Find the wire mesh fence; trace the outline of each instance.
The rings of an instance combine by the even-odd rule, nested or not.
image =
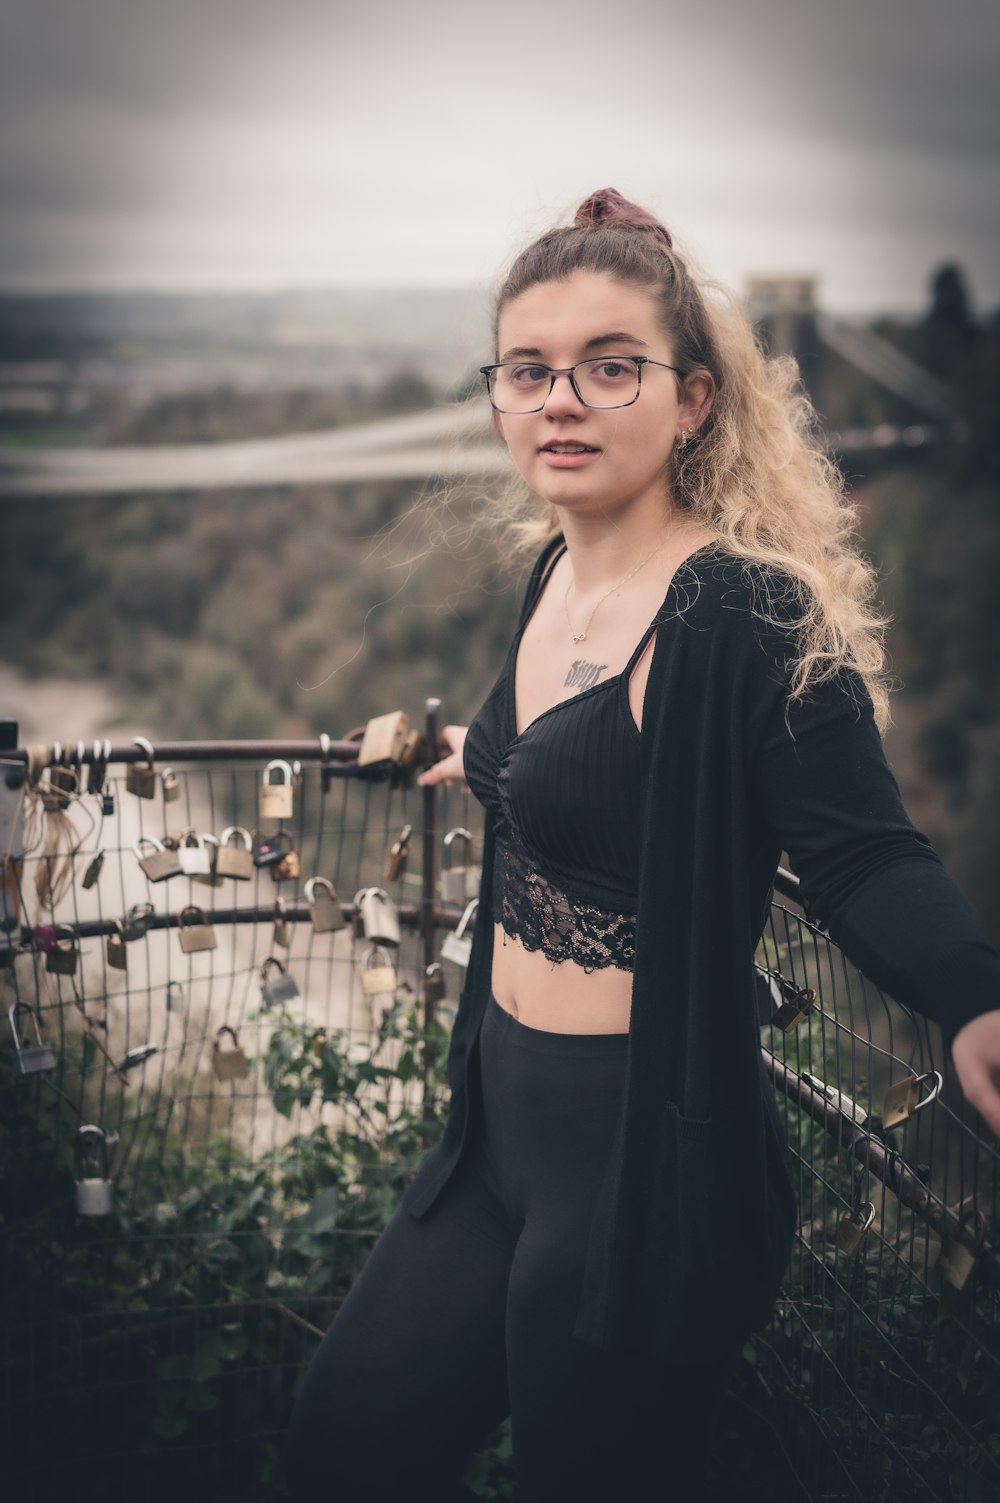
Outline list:
[[[356,734],[341,742],[259,743],[25,748],[10,755],[0,809],[4,858],[2,1108],[4,1180],[3,1401],[5,1455],[47,1495],[130,1496],[283,1497],[279,1447],[297,1381],[423,1154],[444,1128],[448,1032],[463,977],[463,918],[478,886],[479,814],[467,793],[413,786],[419,747],[369,761]],[[794,906],[795,880],[784,873],[756,959],[762,1043],[797,1170],[801,1229],[773,1322],[747,1348],[719,1435],[736,1485],[760,1497],[765,1480],[811,1500],[920,1498],[977,1503],[1000,1493],[997,1146],[963,1105],[934,1028],[881,995]],[[512,1496],[509,1435],[504,1425],[469,1462],[466,1482],[483,1497]],[[424,744],[434,744],[436,703],[430,701]]]

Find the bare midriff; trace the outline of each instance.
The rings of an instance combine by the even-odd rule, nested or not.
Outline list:
[[[526,950],[520,941],[495,924],[491,988],[499,1006],[530,1028],[561,1033],[600,1034],[629,1032],[633,973],[612,966],[588,972],[568,959],[555,964],[540,952]]]

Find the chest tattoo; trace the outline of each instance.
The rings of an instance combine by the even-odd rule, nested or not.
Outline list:
[[[570,667],[564,682],[565,686],[581,689],[587,689],[595,684],[601,673],[607,668],[607,664],[592,663],[585,660],[575,660]]]

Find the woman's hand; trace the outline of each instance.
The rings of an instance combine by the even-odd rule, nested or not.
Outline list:
[[[464,726],[447,725],[442,730],[439,740],[440,744],[449,748],[449,753],[417,778],[417,783],[421,786],[431,786],[442,783],[449,787],[456,781],[460,781],[463,787],[467,787],[464,776],[463,749],[468,727]]]
[[[996,1135],[1000,1136],[1000,1009],[995,1009],[976,1017],[962,1027],[953,1039],[951,1051],[955,1070],[965,1096],[979,1112]]]

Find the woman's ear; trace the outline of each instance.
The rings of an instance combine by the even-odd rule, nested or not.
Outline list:
[[[680,421],[682,426],[688,426],[697,430],[703,425],[712,408],[716,393],[716,386],[714,378],[706,368],[699,368],[689,373],[684,379],[684,395],[680,407]]]

